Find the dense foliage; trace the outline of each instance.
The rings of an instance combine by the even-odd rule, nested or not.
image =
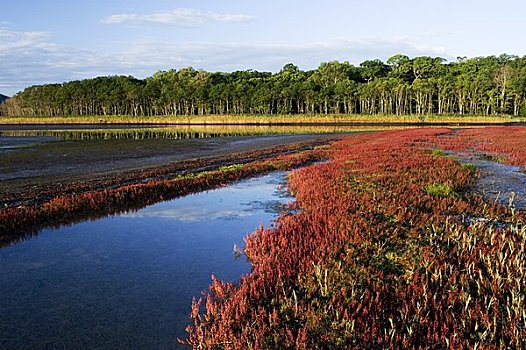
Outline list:
[[[512,161],[524,167],[525,128],[472,130],[456,132],[446,129],[398,131],[351,137],[335,144],[331,162],[316,165],[294,172],[289,184],[297,197],[297,213],[283,215],[275,228],[258,230],[247,238],[245,251],[254,268],[237,285],[215,279],[203,298],[194,302],[187,343],[198,349],[522,349],[526,346],[525,278],[526,262],[524,212],[486,202],[469,191],[476,173],[475,167],[460,164],[436,147],[465,151],[479,149],[502,156],[509,155]]]
[[[251,70],[228,73],[218,72],[209,72],[187,68],[179,70],[160,71],[143,80],[125,76],[114,76],[29,87],[12,98],[0,108],[0,115],[16,116],[111,115],[147,116],[152,115],[267,114],[323,114],[334,113],[357,114],[475,114],[479,115],[502,114],[517,115],[526,114],[526,58],[507,55],[471,58],[459,58],[456,62],[446,63],[444,59],[424,56],[411,59],[404,55],[396,55],[383,62],[377,59],[364,61],[358,67],[346,62],[324,62],[316,70],[304,71],[292,64],[286,64],[279,73],[260,72]]]

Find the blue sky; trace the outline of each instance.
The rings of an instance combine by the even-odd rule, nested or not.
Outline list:
[[[304,70],[316,68],[321,62],[334,60],[348,61],[356,65],[367,59],[378,58],[384,60],[399,53],[415,56],[439,56],[453,62],[457,56],[473,57],[504,54],[526,55],[526,2],[519,0],[490,1],[486,0],[398,1],[378,0],[374,1],[336,0],[315,1],[285,0],[204,0],[200,1],[168,0],[0,0],[0,93],[12,95],[30,85],[68,81],[104,75],[124,74],[144,78],[159,70],[178,69],[190,66],[211,71],[257,70],[278,71],[287,63],[292,62]]]

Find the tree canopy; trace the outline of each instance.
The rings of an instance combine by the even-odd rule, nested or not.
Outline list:
[[[412,58],[399,54],[388,59],[385,63],[378,59],[367,60],[356,66],[347,62],[322,62],[316,70],[303,71],[291,63],[287,64],[277,73],[250,70],[230,72],[209,72],[188,67],[178,70],[160,71],[145,79],[139,79],[129,76],[109,76],[57,84],[36,85],[27,88],[0,106],[0,115],[13,116],[114,115],[196,115],[219,114],[313,114],[321,113],[371,114],[471,114],[484,115],[505,114],[518,116],[526,114],[526,58],[507,55],[470,58],[460,57],[454,62],[446,62],[443,58],[425,56]]]

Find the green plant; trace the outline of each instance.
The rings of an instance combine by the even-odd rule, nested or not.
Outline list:
[[[436,148],[431,152],[432,156],[437,157],[442,157],[446,155],[444,151],[440,149]]]
[[[494,155],[488,154],[483,154],[479,156],[480,161],[481,160],[483,160],[495,162],[502,163],[505,161],[505,157],[501,156]]]
[[[426,194],[437,197],[447,198],[448,197],[452,197],[456,196],[456,194],[454,190],[450,185],[442,183],[431,183],[433,184],[428,184],[425,189]]]
[[[477,166],[475,164],[471,163],[465,163],[461,165],[463,169],[467,170],[471,172],[476,172],[477,170]]]
[[[243,169],[243,165],[241,164],[231,164],[233,165],[223,166],[219,167],[219,171],[223,172],[238,171],[242,170]]]

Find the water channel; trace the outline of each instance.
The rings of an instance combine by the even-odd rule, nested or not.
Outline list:
[[[0,349],[112,349],[116,348],[137,349],[175,349],[180,347],[176,342],[177,337],[184,338],[192,297],[200,297],[200,291],[207,288],[212,274],[223,280],[236,281],[241,275],[250,271],[250,265],[244,256],[236,258],[233,253],[234,244],[243,247],[243,237],[261,225],[270,226],[284,204],[292,199],[281,189],[287,175],[283,171],[238,182],[227,187],[155,204],[138,211],[55,229],[44,230],[34,238],[0,249]]]

